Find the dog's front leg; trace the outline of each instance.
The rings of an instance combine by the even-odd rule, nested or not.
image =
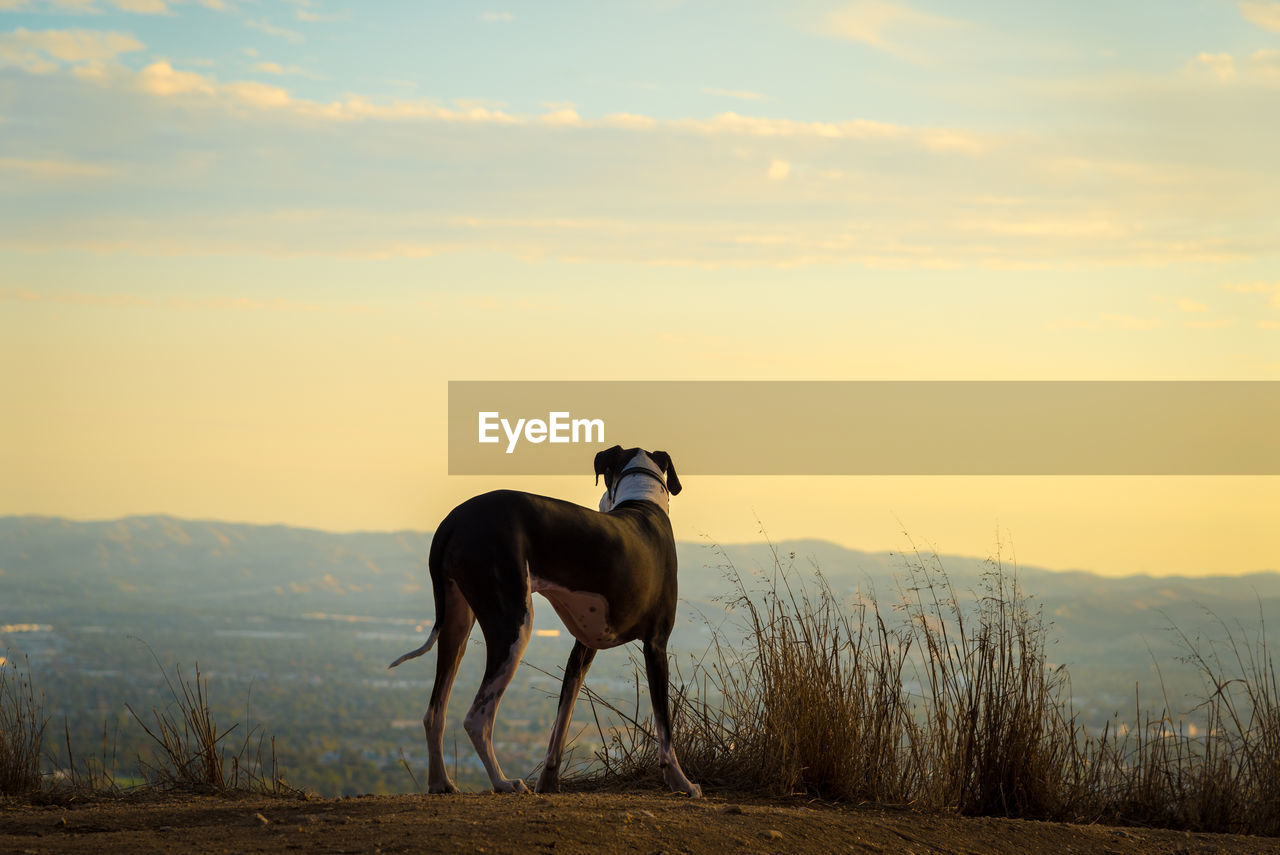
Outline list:
[[[694,798],[700,798],[702,794],[701,788],[688,780],[681,768],[671,741],[668,695],[668,663],[664,639],[651,639],[644,642],[644,655],[658,743],[660,763],[665,782],[672,790],[685,793]]]
[[[574,705],[588,670],[597,651],[576,640],[567,663],[556,717],[543,769],[536,787],[538,793],[559,792],[559,769],[566,735],[572,716]]]

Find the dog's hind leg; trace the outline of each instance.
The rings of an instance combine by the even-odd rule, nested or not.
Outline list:
[[[448,581],[444,591],[447,602],[442,610],[443,621],[439,632],[437,654],[437,671],[428,708],[423,719],[428,751],[428,792],[433,793],[458,792],[457,788],[449,776],[443,760],[443,738],[447,708],[451,691],[475,618],[471,608],[455,584]]]
[[[576,640],[567,663],[559,701],[559,705],[543,769],[538,781],[536,789],[538,793],[559,791],[559,771],[565,736],[571,720],[574,705],[588,670],[597,651]]]
[[[481,610],[479,616],[487,650],[486,670],[481,685],[464,721],[464,725],[490,778],[494,791],[504,793],[527,792],[528,788],[522,779],[505,779],[493,748],[493,727],[501,697],[513,678],[532,632],[532,609],[531,594],[526,586],[523,601],[504,601],[503,597],[495,597],[492,603],[493,610]]]

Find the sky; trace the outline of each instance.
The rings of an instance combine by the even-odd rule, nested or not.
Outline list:
[[[587,457],[582,479],[447,476],[446,401],[448,380],[1280,380],[1280,1],[795,2],[442,3],[296,0],[0,0],[0,512],[103,520],[140,512],[345,530],[432,529],[453,504],[481,490],[508,485],[595,505]],[[1219,574],[1280,567],[1280,478],[1082,477],[688,478],[671,511],[678,538],[720,542],[815,537],[874,551],[923,544],[951,554],[1015,553],[1021,563],[1110,573]],[[761,436],[759,452],[798,439]],[[663,448],[661,437],[617,441]]]

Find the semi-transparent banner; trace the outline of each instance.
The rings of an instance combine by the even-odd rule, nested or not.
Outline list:
[[[449,473],[559,475],[590,473],[595,452],[614,445],[669,451],[683,475],[1280,475],[1280,382],[888,381],[814,382],[772,381],[557,381],[545,382],[453,381],[449,383]]]

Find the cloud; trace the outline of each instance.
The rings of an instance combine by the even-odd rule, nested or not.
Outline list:
[[[274,25],[263,19],[245,19],[245,26],[271,36],[278,37],[295,44],[305,41],[305,37],[301,33]]]
[[[1273,308],[1280,309],[1280,282],[1251,282],[1249,283],[1229,283],[1222,286],[1222,290],[1240,294],[1256,294],[1269,296],[1268,305]]]
[[[337,14],[327,14],[311,12],[305,9],[297,9],[294,16],[300,21],[310,23],[332,23],[346,20],[346,16]]]
[[[8,302],[33,303],[52,303],[72,305],[103,307],[147,307],[153,304],[149,299],[128,294],[97,294],[78,292],[43,293],[26,289],[0,289],[0,300]]]
[[[578,113],[573,109],[568,107],[564,107],[545,114],[540,117],[540,121],[548,124],[560,126],[579,126],[584,123]]]
[[[499,110],[509,106],[507,102],[493,99],[483,98],[457,98],[452,101],[459,109],[469,110],[477,108],[495,110]]]
[[[159,96],[169,96],[194,93],[209,95],[217,93],[216,81],[196,72],[187,72],[174,69],[168,61],[162,60],[147,66],[138,73],[137,84],[142,91]]]
[[[114,5],[121,10],[138,14],[169,14],[170,12],[165,0],[114,0]]]
[[[10,157],[0,157],[0,173],[28,179],[47,181],[108,177],[117,174],[118,170],[111,167],[81,161],[44,158],[33,159]]]
[[[1280,33],[1280,2],[1251,2],[1243,0],[1237,4],[1240,13],[1244,19],[1274,33]]]
[[[1185,297],[1178,297],[1175,302],[1175,307],[1179,312],[1190,313],[1202,313],[1208,311],[1208,305]]]
[[[345,314],[365,314],[382,312],[381,308],[359,303],[313,303],[281,298],[266,300],[244,297],[187,298],[171,297],[164,301],[127,293],[46,292],[17,288],[0,289],[0,302],[43,303],[111,308],[152,308],[161,307],[179,310],[257,311],[296,312],[331,312]]]
[[[103,11],[98,7],[99,0],[47,0],[41,5],[29,0],[0,0],[0,11],[16,11],[39,6],[83,14],[95,14]],[[110,5],[121,11],[137,14],[171,14],[167,0],[110,0]],[[206,5],[217,0],[204,0]]]
[[[144,49],[144,45],[131,35],[125,33],[88,30],[52,30],[32,31],[19,28],[11,32],[0,34],[0,66],[16,66],[33,73],[40,74],[56,71],[63,64],[78,65],[109,62],[122,54]]]
[[[1273,174],[1234,162],[1205,172],[1158,149],[1141,170],[1137,152],[1033,134],[916,127],[861,119],[818,122],[733,113],[677,119],[635,114],[590,115],[562,102],[516,114],[493,101],[339,96],[323,101],[291,89],[292,78],[217,72],[174,60],[149,58],[141,72],[115,66],[99,83],[78,85],[69,73],[20,80],[13,115],[24,112],[49,125],[47,156],[39,143],[5,155],[125,164],[142,187],[197,187],[209,193],[209,220],[176,205],[169,212],[128,197],[118,201],[94,187],[103,204],[74,205],[40,219],[14,213],[0,220],[0,242],[7,246],[119,249],[155,254],[195,252],[360,257],[413,257],[466,251],[502,253],[515,257],[751,268],[850,265],[883,268],[1047,269],[1081,271],[1130,265],[1173,266],[1194,259],[1255,258],[1268,251],[1258,212]],[[455,211],[479,217],[507,209],[509,199],[543,198],[555,193],[555,213],[584,218],[605,197],[626,200],[627,215],[616,224],[573,231],[535,224],[467,230],[405,213]],[[1163,329],[1181,333],[1181,322],[1230,315],[1251,326],[1268,298],[1209,297],[1171,279],[1162,312],[1132,310],[1165,319]],[[334,215],[314,223],[267,221],[252,216],[275,206],[305,206],[311,193],[333,200]],[[76,133],[97,109],[119,117],[119,131],[103,146]],[[1173,301],[1179,292],[1205,299],[1213,309],[1208,314],[1176,314]],[[162,148],[148,148],[156,121],[174,129]],[[627,163],[626,170],[593,170],[587,183],[581,163]],[[312,175],[303,194],[292,176]],[[9,164],[7,175],[37,166]],[[242,60],[246,69],[271,55]]]
[[[1236,71],[1233,55],[1226,53],[1218,53],[1214,54],[1203,52],[1196,56],[1192,63],[1192,70],[1200,69],[1208,72],[1221,81],[1226,81],[1235,77]]]
[[[1128,236],[1130,231],[1126,226],[1101,217],[1084,216],[1076,219],[1060,218],[1049,219],[1027,218],[1000,220],[971,221],[960,224],[964,229],[983,233],[1021,238],[1032,237],[1044,237],[1098,239],[1116,239]]]
[[[509,23],[515,20],[515,16],[512,13],[503,11],[497,12],[490,11],[484,13],[480,16],[479,20],[485,23]]]
[[[314,74],[298,66],[294,65],[284,66],[275,62],[261,61],[254,64],[253,69],[262,73],[280,76],[299,76],[303,77],[314,78]]]
[[[949,129],[919,129],[888,123],[865,120],[850,120],[834,122],[802,122],[786,119],[746,116],[733,112],[726,112],[707,120],[688,119],[674,120],[668,123],[672,126],[709,134],[738,134],[763,137],[788,137],[837,139],[871,141],[904,141],[934,151],[952,151],[970,154],[980,154],[988,150],[989,144],[978,135],[966,131]]]
[[[281,87],[250,81],[238,81],[223,85],[220,89],[242,103],[261,110],[267,110],[287,108],[293,105],[294,101],[287,91]]]
[[[652,130],[711,135],[898,143],[933,152],[979,156],[991,150],[991,138],[958,128],[919,128],[861,119],[832,122],[807,122],[727,112],[705,119],[659,119],[638,114],[617,113],[594,119],[581,116],[570,102],[543,102],[548,112],[535,116],[512,115],[475,99],[458,99],[454,109],[431,100],[374,102],[355,94],[328,103],[293,97],[287,90],[250,81],[223,84],[210,76],[174,68],[170,61],[161,59],[136,73],[134,87],[156,96],[195,94],[223,97],[232,106],[287,109],[302,117],[340,121],[379,120],[413,120],[505,124],[536,124],[562,127]],[[87,31],[47,31],[34,34],[21,29],[0,37],[0,65],[18,65],[34,73],[48,73],[58,69],[49,57],[69,62],[99,61],[144,48],[142,44],[128,34]],[[280,75],[307,75],[302,68],[262,60],[253,67],[259,72]],[[258,51],[246,50],[247,55],[257,57]],[[127,71],[116,79],[129,80]]]
[[[700,91],[705,94],[721,97],[733,98],[743,100],[774,100],[771,96],[751,91],[741,90],[729,90],[707,87],[703,87]]]
[[[824,34],[863,43],[901,58],[917,62],[923,61],[924,57],[906,44],[925,32],[965,26],[964,22],[932,15],[901,4],[875,0],[858,0],[852,3],[830,11],[825,18],[821,30]]]
[[[1210,77],[1223,84],[1234,83],[1280,84],[1280,50],[1270,49],[1260,49],[1245,57],[1238,58],[1228,53],[1200,53],[1187,64],[1186,71],[1190,76]]]

